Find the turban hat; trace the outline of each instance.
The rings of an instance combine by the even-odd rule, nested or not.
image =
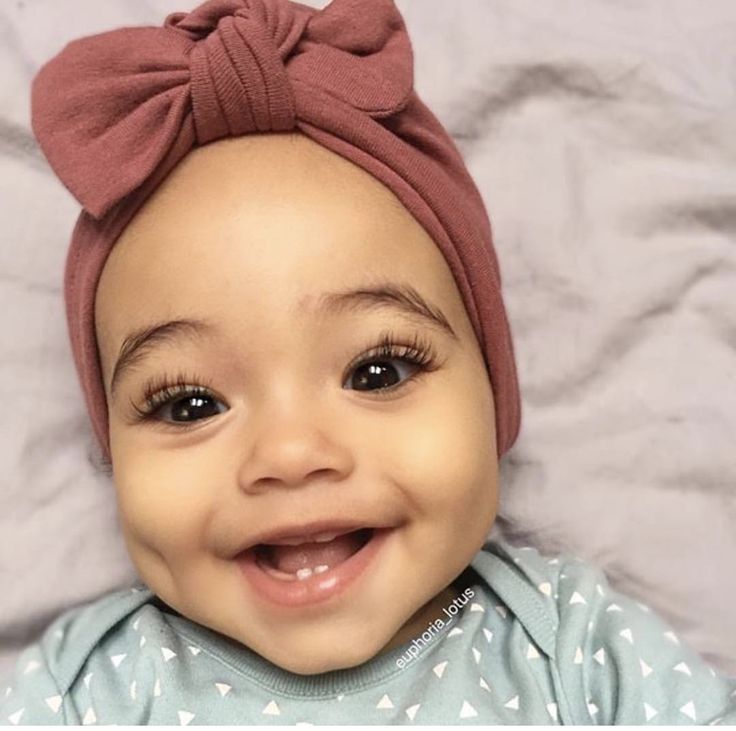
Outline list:
[[[95,292],[106,258],[126,225],[171,170],[193,148],[225,137],[268,132],[300,132],[366,170],[392,190],[439,247],[456,281],[484,357],[494,396],[498,456],[512,447],[520,427],[520,401],[512,341],[501,292],[501,278],[486,207],[452,139],[414,90],[413,52],[404,21],[392,0],[334,0],[321,10],[290,0],[208,0],[190,12],[169,13],[162,26],[124,27],[74,40],[43,65],[31,83],[31,128],[53,170],[82,206],[67,254],[64,277],[65,306],[73,356],[96,437],[106,458],[110,458],[108,411],[94,323]]]

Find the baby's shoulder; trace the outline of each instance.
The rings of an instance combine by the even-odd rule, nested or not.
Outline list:
[[[147,613],[158,614],[153,593],[148,588],[141,586],[112,592],[96,599],[67,609],[50,624],[36,642],[25,647],[16,660],[13,672],[0,689],[0,724],[6,719],[15,724],[41,723],[46,724],[95,723],[90,717],[76,718],[77,710],[70,700],[70,690],[82,683],[88,687],[94,672],[87,672],[81,677],[83,669],[89,669],[91,664],[117,666],[126,656],[122,653],[110,655],[107,651],[111,644],[119,644],[119,637],[130,637],[129,627]]]
[[[675,724],[736,719],[736,678],[722,676],[707,664],[694,649],[681,639],[667,620],[648,606],[611,585],[603,569],[567,552],[554,556],[545,556],[532,546],[516,547],[504,542],[487,542],[471,564],[481,576],[491,595],[503,602],[509,628],[520,623],[525,633],[516,633],[518,647],[510,647],[524,658],[537,658],[538,653],[525,652],[525,635],[547,656],[552,667],[556,693],[554,712],[567,716],[566,723],[587,724],[643,724],[651,721]]]
[[[62,692],[67,692],[77,679],[81,671],[88,663],[91,656],[110,644],[111,639],[126,634],[129,626],[137,621],[142,613],[155,610],[151,602],[155,597],[149,589],[141,586],[111,592],[93,601],[71,608],[59,616],[44,632],[40,644],[50,671],[56,679]],[[115,665],[115,658],[111,656],[110,661]]]
[[[546,556],[533,546],[514,546],[504,541],[495,540],[486,542],[471,564],[494,595],[500,598],[517,619],[550,656],[559,656],[565,645],[573,643],[573,654],[579,656],[579,640],[606,634],[626,638],[632,633],[634,625],[642,642],[653,635],[675,642],[677,638],[669,625],[646,605],[612,586],[605,571],[600,567],[568,552]]]
[[[531,546],[515,546],[503,540],[495,539],[486,542],[471,564],[491,589],[507,598],[515,605],[532,603],[556,625],[566,616],[568,606],[579,604],[586,605],[594,594],[601,597],[614,592],[603,569],[577,556],[565,551],[552,554],[542,554],[538,548]],[[628,608],[636,606],[643,611],[647,611],[647,606],[624,595],[618,595]]]

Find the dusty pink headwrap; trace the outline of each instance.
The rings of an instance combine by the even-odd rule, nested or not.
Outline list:
[[[32,84],[32,128],[54,172],[83,206],[73,232],[65,269],[66,313],[74,358],[94,430],[105,457],[110,458],[108,412],[94,325],[94,297],[103,265],[118,236],[155,188],[192,148],[225,137],[263,132],[298,131],[368,171],[392,190],[436,242],[454,275],[485,358],[496,404],[497,451],[500,456],[512,446],[520,428],[520,401],[512,341],[502,298],[500,273],[485,205],[452,139],[413,89],[413,54],[405,24],[393,0],[334,0],[322,11],[290,0],[209,0],[192,11],[169,14],[162,27],[125,27],[72,41],[40,69]]]

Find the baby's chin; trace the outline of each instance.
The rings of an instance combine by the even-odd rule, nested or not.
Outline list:
[[[309,646],[296,647],[288,652],[273,652],[273,648],[269,648],[269,654],[264,656],[272,663],[290,672],[301,675],[313,675],[356,667],[389,650],[383,650],[388,643],[384,641],[379,648],[375,646],[375,639],[363,647],[359,643],[351,642],[347,637],[328,646],[313,647]]]

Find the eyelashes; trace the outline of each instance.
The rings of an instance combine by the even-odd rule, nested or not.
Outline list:
[[[143,405],[139,406],[131,400],[130,404],[133,414],[132,423],[159,422],[183,430],[201,423],[202,418],[190,421],[166,421],[158,417],[159,412],[178,401],[201,399],[196,408],[200,409],[198,414],[207,418],[221,412],[202,414],[202,400],[218,401],[211,392],[212,382],[193,374],[189,376],[181,372],[173,378],[165,374],[151,378],[144,386],[142,399]],[[377,345],[353,359],[347,367],[343,376],[343,381],[355,371],[363,366],[378,361],[396,360],[411,365],[415,372],[397,384],[386,387],[361,391],[377,398],[391,396],[424,373],[432,372],[440,367],[437,354],[431,342],[415,332],[409,343],[402,342],[390,331],[385,331],[380,336]]]

